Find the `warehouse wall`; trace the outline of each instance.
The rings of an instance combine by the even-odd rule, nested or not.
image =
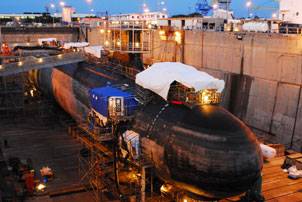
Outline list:
[[[293,139],[293,145],[295,150],[302,150],[302,96],[301,92],[302,78],[302,36],[289,36],[254,33],[240,34],[224,32],[211,32],[187,31],[183,34],[184,40],[184,44],[180,45],[175,42],[172,37],[173,33],[166,33],[169,40],[161,40],[159,36],[159,31],[153,32],[152,52],[144,55],[144,62],[150,64],[161,61],[179,61],[196,67],[226,81],[223,105],[252,127],[258,134],[263,136],[270,141],[283,143],[289,148]]]

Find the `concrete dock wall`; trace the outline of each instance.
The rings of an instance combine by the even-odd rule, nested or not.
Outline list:
[[[223,105],[248,124],[260,135],[273,142],[280,142],[284,144],[288,147],[292,145],[295,150],[302,150],[302,96],[301,92],[302,78],[302,36],[296,35],[289,36],[273,34],[250,33],[242,34],[237,33],[217,32],[185,31],[183,34],[184,42],[181,46],[172,40],[160,40],[159,31],[153,32],[152,51],[144,56],[144,63],[152,63],[162,61],[179,61],[196,67],[226,81]],[[100,41],[99,36],[95,31],[90,38],[94,43]]]
[[[56,38],[57,40],[70,42],[74,41],[78,41],[79,37],[79,32],[78,28],[60,27],[38,27],[34,28],[34,27],[30,28],[20,27],[2,27],[0,37],[1,35],[1,41],[7,42],[10,43],[33,43],[37,42],[39,38]]]

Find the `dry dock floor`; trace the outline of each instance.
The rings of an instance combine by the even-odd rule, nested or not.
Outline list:
[[[44,166],[48,166],[54,170],[54,179],[48,182],[46,191],[41,196],[28,199],[27,201],[41,201],[45,202],[52,201],[71,201],[75,202],[79,201],[90,201],[91,197],[89,192],[81,192],[86,189],[80,184],[80,178],[78,172],[78,158],[79,152],[82,147],[77,141],[68,135],[66,125],[58,123],[55,121],[42,121],[29,118],[17,121],[11,120],[0,120],[0,135],[1,147],[2,145],[5,138],[8,142],[8,148],[2,147],[3,155],[5,159],[12,157],[17,157],[21,160],[31,159],[37,176],[36,179],[41,179],[40,174],[40,169]],[[74,194],[64,194],[70,192],[79,192]]]
[[[55,177],[48,185],[45,195],[38,197],[28,199],[27,201],[60,202],[73,201],[71,202],[84,201],[93,201],[89,192],[82,192],[83,188],[80,182],[80,177],[78,173],[78,156],[79,152],[82,147],[79,142],[67,134],[67,125],[61,124],[54,122],[44,123],[30,119],[26,119],[21,121],[4,120],[0,120],[0,140],[2,145],[4,139],[7,139],[9,147],[2,149],[4,158],[15,157],[22,159],[31,158],[37,174],[42,166],[48,166],[54,170]],[[268,161],[264,164],[263,175],[263,194],[267,202],[302,202],[302,179],[294,180],[288,179],[287,174],[282,171],[281,166],[285,157],[279,157]],[[238,201],[240,197],[234,197],[220,201],[222,202],[229,202]],[[68,192],[68,190],[79,190],[79,192],[65,195],[64,191]]]
[[[289,174],[282,172],[281,165],[283,164],[285,157],[279,157],[267,161],[264,163],[263,174],[263,181],[262,188],[264,197],[267,202],[302,202],[302,178],[295,180],[290,179],[286,176]],[[229,202],[238,201],[239,197],[235,197],[228,199],[220,201],[222,202]]]

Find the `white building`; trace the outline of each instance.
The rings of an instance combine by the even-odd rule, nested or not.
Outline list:
[[[163,28],[168,27],[170,27],[179,30],[198,30],[219,31],[223,31],[224,23],[224,19],[220,18],[204,17],[180,17],[176,18],[170,18],[160,19],[158,22],[159,27]]]
[[[63,6],[62,13],[62,21],[67,23],[71,23],[72,21],[72,16],[75,11],[74,8],[73,8],[70,6],[65,6],[64,8]]]
[[[155,22],[160,19],[165,18],[169,17],[168,16],[166,13],[160,12],[147,12],[145,13],[135,13],[125,14],[115,15],[109,16],[108,20],[111,21],[146,21]]]
[[[298,24],[302,24],[302,0],[280,0],[280,7],[279,16],[280,20],[291,23]]]

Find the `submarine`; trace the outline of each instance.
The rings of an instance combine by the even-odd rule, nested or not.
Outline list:
[[[240,120],[221,106],[215,105],[197,105],[193,107],[189,107],[179,104],[168,103],[162,99],[158,98],[141,107],[135,113],[131,130],[139,134],[140,138],[141,153],[149,157],[154,166],[157,176],[164,181],[182,190],[192,197],[204,197],[212,199],[220,199],[244,193],[251,189],[261,176],[261,172],[263,165],[263,159],[260,147],[255,134]],[[93,88],[111,85],[125,85],[134,87],[135,83],[127,78],[110,70],[110,67],[80,63],[47,69],[37,70],[30,72],[31,81],[46,94],[53,96],[60,106],[78,122],[86,120],[90,112],[91,105],[89,99],[89,91]]]

